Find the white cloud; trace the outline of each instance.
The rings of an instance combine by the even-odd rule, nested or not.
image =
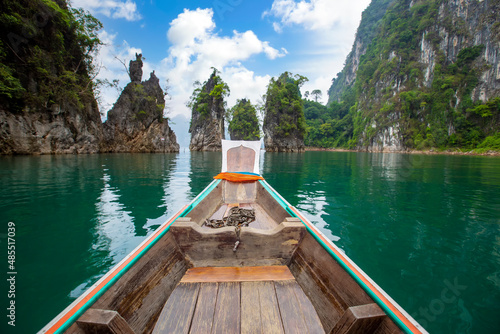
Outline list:
[[[122,18],[128,21],[134,21],[138,20],[142,18],[140,14],[137,9],[137,4],[131,0],[122,1],[116,0],[107,0],[103,1],[99,0],[72,0],[70,4],[74,7],[81,7],[91,11],[95,13],[100,13],[108,17],[115,18]]]
[[[172,99],[169,104],[171,117],[182,113],[190,118],[190,112],[185,105],[193,90],[193,84],[196,80],[203,82],[207,80],[211,72],[211,66],[221,70],[221,76],[228,84],[231,90],[231,94],[228,100],[228,107],[232,106],[238,98],[249,98],[254,104],[264,94],[270,77],[257,75],[243,66],[241,62],[246,60],[255,55],[264,54],[267,58],[272,60],[287,55],[286,49],[278,50],[270,46],[269,42],[259,40],[253,31],[247,31],[243,32],[233,31],[231,36],[220,36],[215,30],[216,26],[213,20],[213,9],[199,9],[193,10],[186,10],[171,22],[167,36],[172,45],[169,49],[169,56],[164,59],[159,72],[170,79]]]
[[[294,73],[298,73],[306,76],[311,80],[302,87],[302,91],[318,89],[322,90],[323,96],[319,102],[326,103],[328,98],[327,92],[331,84],[331,80],[342,69],[346,57],[350,51],[354,41],[355,33],[361,19],[361,13],[369,4],[371,0],[355,0],[351,1],[335,0],[274,0],[271,9],[263,13],[263,17],[270,18],[275,31],[281,34],[293,26],[302,28],[302,49],[294,51],[294,59],[300,59],[290,64],[289,70]]]
[[[297,25],[301,25],[310,30],[319,30],[330,29],[336,25],[351,25],[354,23],[356,28],[359,22],[360,12],[369,4],[369,0],[354,1],[334,0],[314,0],[306,1],[302,0],[298,2],[291,0],[274,0],[271,8],[262,15],[274,17],[280,21],[273,22],[273,26],[276,32],[281,32],[284,26]]]

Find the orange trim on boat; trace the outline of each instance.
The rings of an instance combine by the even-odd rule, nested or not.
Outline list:
[[[118,267],[114,269],[112,273],[97,286],[93,289],[69,311],[65,313],[63,317],[56,322],[52,327],[48,329],[46,333],[54,333],[60,328],[81,308],[90,300],[118,274],[122,270],[135,258],[153,241],[166,229],[173,223],[188,206],[186,205],[162,227],[156,231],[154,233],[149,239],[148,241],[141,246],[129,257]]]
[[[226,180],[232,182],[250,182],[260,180],[265,180],[262,176],[255,174],[234,173],[230,172],[223,172],[213,177],[215,178],[213,179],[221,179]]]
[[[331,247],[330,242],[332,241],[328,240],[320,234],[316,234],[330,250],[336,254],[339,258],[343,260],[344,264],[348,266],[351,271],[382,301],[401,321],[410,330],[414,333],[422,333],[412,322],[408,320],[406,316],[399,311],[375,286],[367,280],[363,274],[348,261],[347,261],[345,256],[333,247]],[[297,209],[290,205],[289,208],[313,231],[317,230],[308,220],[301,215]]]

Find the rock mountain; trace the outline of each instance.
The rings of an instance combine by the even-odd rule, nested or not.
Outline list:
[[[131,81],[123,90],[117,101],[108,113],[108,117],[104,125],[104,139],[102,152],[141,152],[145,153],[166,152],[179,152],[179,147],[175,135],[168,124],[168,119],[163,118],[163,112],[165,105],[164,93],[154,72],[150,73],[150,79],[141,82],[142,76],[142,55],[136,55],[136,60],[130,61],[129,72]]]
[[[93,153],[99,151],[103,135],[99,109],[93,94],[93,84],[89,74],[92,70],[90,53],[99,45],[95,32],[101,27],[100,22],[90,17],[85,17],[82,12],[73,12],[69,10],[66,2],[61,0],[51,1],[3,0],[0,5],[0,154]],[[88,36],[80,33],[85,25],[90,26]]]
[[[44,154],[118,152],[175,152],[179,150],[175,135],[163,117],[164,95],[157,77],[152,73],[149,80],[142,82],[142,64],[141,57],[131,62],[130,71],[131,83],[127,85],[108,116],[108,122],[103,126],[94,93],[94,83],[90,78],[97,73],[92,56],[100,44],[97,33],[102,27],[101,23],[85,11],[71,9],[64,0],[47,1],[3,0],[0,5],[0,154]]]
[[[468,147],[475,148],[486,138],[497,136],[500,120],[500,1],[428,0],[373,0],[369,7],[364,11],[352,50],[346,60],[344,68],[333,81],[329,91],[329,105],[340,103],[350,107],[348,114],[343,116],[343,134],[348,147],[372,151],[403,151],[409,149]]]
[[[224,97],[230,92],[227,84],[222,81],[216,69],[214,69],[210,77],[202,86],[195,89],[191,98],[189,105],[192,111],[191,125],[189,131],[191,134],[191,139],[189,147],[191,151],[221,151],[221,140],[225,139],[224,128],[224,120],[225,110]]]

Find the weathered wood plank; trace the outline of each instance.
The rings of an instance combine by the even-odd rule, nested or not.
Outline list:
[[[242,146],[237,147],[233,147],[227,151],[227,171],[232,172],[253,172],[254,168],[254,165],[256,157],[256,152],[252,149]]]
[[[187,271],[181,280],[181,282],[230,282],[253,281],[291,280],[295,279],[287,266],[253,266],[251,267],[197,267],[189,269]]]
[[[252,203],[252,207],[255,211],[255,221],[249,224],[249,227],[252,227],[258,229],[273,229],[283,221],[276,221],[271,217],[269,213],[265,211],[263,207],[257,203]]]
[[[343,301],[347,306],[352,306],[368,304],[374,302],[366,293],[354,280],[330,255],[322,246],[317,243],[313,236],[307,233],[297,251],[303,258],[309,266],[314,272],[334,294],[338,296],[339,303]]]
[[[309,298],[317,312],[319,317],[326,332],[330,331],[341,316],[347,307],[345,303],[341,303],[335,298],[339,297],[334,295],[331,292],[335,293],[335,290],[327,287],[325,285],[318,277],[301,256],[296,252],[290,265],[290,269],[295,277],[297,282]]]
[[[106,334],[135,334],[126,321],[115,311],[96,309],[92,308],[88,310],[78,319],[77,324],[85,333]]]
[[[262,283],[256,282],[241,282],[241,334],[259,334],[267,332],[262,328],[261,314],[259,286]]]
[[[405,333],[387,316],[382,319],[381,322],[374,333],[375,334],[400,334]]]
[[[257,196],[256,201],[271,217],[275,222],[282,222],[286,218],[290,216],[289,214],[272,196],[259,182],[256,182],[257,188]]]
[[[198,296],[200,285],[196,283],[180,283],[173,291],[163,309],[153,330],[153,334],[174,334],[189,333],[190,326]]]
[[[194,223],[174,223],[171,227],[171,232],[175,238],[186,259],[195,267],[230,266],[252,266],[281,265],[288,264],[292,255],[306,232],[304,225],[298,222],[284,221],[273,230],[261,230],[248,227],[242,227],[238,237],[234,227],[225,227],[217,229],[205,229]],[[236,251],[232,251],[238,238],[240,243]]]
[[[349,307],[331,331],[330,334],[344,334],[367,333],[373,333],[378,327],[384,317],[387,317],[376,303]]]
[[[251,202],[255,202],[256,198],[256,182],[237,183],[224,180],[222,181],[223,187],[223,197],[222,199],[224,203],[240,203],[244,202],[246,203]]]
[[[218,287],[218,283],[200,283],[200,287],[197,304],[194,313],[191,326],[190,334],[202,334],[211,333],[214,317],[215,310],[217,301]]]
[[[228,205],[226,204],[222,204],[212,215],[209,219],[212,219],[221,220],[224,216],[225,215],[228,208]],[[211,227],[206,227],[209,228]]]
[[[310,333],[324,333],[323,327],[315,309],[311,302],[307,297],[296,281],[292,281],[290,284],[291,291],[292,289],[295,294],[296,299],[297,297],[297,307],[301,310],[304,320],[305,324],[308,329]]]
[[[290,281],[278,281],[274,282],[276,293],[277,298],[282,320],[285,333],[295,333],[299,334],[308,333],[308,329],[305,323],[304,318],[301,312],[300,308],[297,307],[298,302],[294,292],[290,285],[296,282]]]
[[[187,269],[187,265],[182,254],[176,244],[172,234],[168,233],[160,240],[111,287],[96,302],[92,307],[98,309],[115,310],[122,316],[136,333],[150,333],[167,299]]]
[[[222,202],[222,181],[199,203],[197,204],[187,216],[192,219],[192,221],[196,223],[200,226],[204,223],[205,220],[211,216]]]
[[[265,331],[266,334],[280,334],[284,333],[277,299],[274,284],[275,283],[265,281],[259,283],[258,288],[259,297],[260,301],[260,307],[262,327]]]
[[[214,321],[212,329],[212,333],[216,334],[217,333],[223,334],[230,333],[240,333],[240,283],[234,282],[225,282],[223,283],[219,283],[219,288],[216,306],[214,316]]]

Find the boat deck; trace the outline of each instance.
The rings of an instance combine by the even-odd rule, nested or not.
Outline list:
[[[193,268],[188,271],[169,297],[155,326],[153,333],[313,333],[323,333],[324,331],[319,318],[313,306],[296,281],[287,266],[265,266],[261,267],[215,267]]]

